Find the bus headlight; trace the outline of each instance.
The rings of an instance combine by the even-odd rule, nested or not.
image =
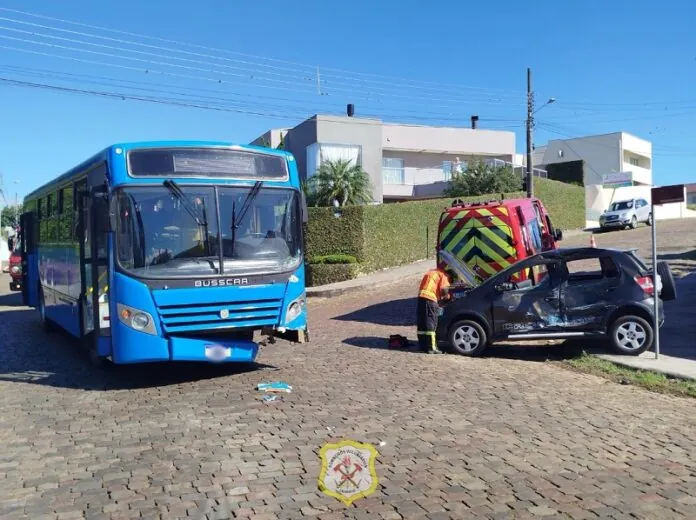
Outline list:
[[[291,302],[287,309],[285,322],[289,323],[296,319],[302,312],[305,305],[305,300],[304,296],[303,296]]]
[[[125,305],[117,302],[117,309],[119,320],[127,326],[137,331],[153,335],[157,335],[157,333],[152,316],[148,313]]]

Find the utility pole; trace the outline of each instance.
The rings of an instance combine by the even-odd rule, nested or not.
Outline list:
[[[534,106],[534,98],[532,90],[531,75],[531,69],[527,68],[527,108],[526,131],[526,151],[527,155],[526,168],[526,179],[527,197],[533,197],[533,175],[532,152],[532,138]]]

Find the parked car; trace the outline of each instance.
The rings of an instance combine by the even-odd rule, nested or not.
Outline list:
[[[645,223],[650,227],[653,222],[653,217],[650,204],[645,199],[639,198],[613,202],[600,216],[599,222],[601,230],[612,229],[617,229],[636,228],[638,223]]]
[[[437,330],[438,338],[458,353],[469,356],[479,355],[492,341],[509,340],[583,338],[608,340],[615,350],[623,354],[637,355],[652,347],[654,338],[654,291],[652,273],[635,251],[584,247],[547,251],[527,258],[491,277],[479,285],[472,281],[468,287],[453,286],[451,302],[444,306]],[[660,327],[664,321],[661,302],[676,299],[676,290],[669,266],[663,261],[657,264],[658,282],[658,314]],[[535,274],[522,282],[515,282],[515,275],[526,268]],[[445,260],[452,265],[459,261],[450,255]],[[463,272],[468,270],[467,266],[459,264],[458,269]],[[474,280],[471,273],[467,279]]]

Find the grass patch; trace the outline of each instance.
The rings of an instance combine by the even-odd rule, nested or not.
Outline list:
[[[620,384],[627,384],[641,387],[651,391],[666,394],[692,397],[696,397],[696,381],[673,378],[661,373],[618,365],[609,361],[584,352],[578,357],[560,362],[567,367],[577,371],[604,377]]]

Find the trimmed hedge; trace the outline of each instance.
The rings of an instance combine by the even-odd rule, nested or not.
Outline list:
[[[336,254],[334,255],[327,255],[315,257],[307,261],[311,264],[357,264],[357,259],[353,256],[341,254]]]
[[[359,264],[359,272],[367,272],[402,265],[434,256],[437,239],[437,228],[442,209],[451,206],[452,198],[340,208],[341,216],[337,219],[334,208],[309,208],[309,221],[305,229],[306,250],[309,266],[317,274],[307,283],[312,286],[341,281],[352,271],[356,277],[358,269],[351,271],[351,265],[329,264],[314,264],[315,259],[337,255],[347,255],[355,258]],[[585,189],[581,187],[544,179],[535,179],[535,195],[542,200],[549,212],[554,226],[564,230],[585,228]],[[466,201],[478,201],[499,199],[501,194],[492,194],[473,197],[460,197]],[[505,194],[506,199],[525,197],[524,192]],[[342,279],[330,279],[334,275]]]
[[[309,208],[309,219],[305,227],[306,247],[306,256],[310,259],[321,256],[343,254],[355,257],[358,262],[362,262],[364,258],[362,217],[363,206],[340,208],[341,217],[337,218],[334,214],[334,208]]]
[[[356,278],[360,271],[359,264],[310,264],[306,266],[307,286],[314,287],[349,280]]]

